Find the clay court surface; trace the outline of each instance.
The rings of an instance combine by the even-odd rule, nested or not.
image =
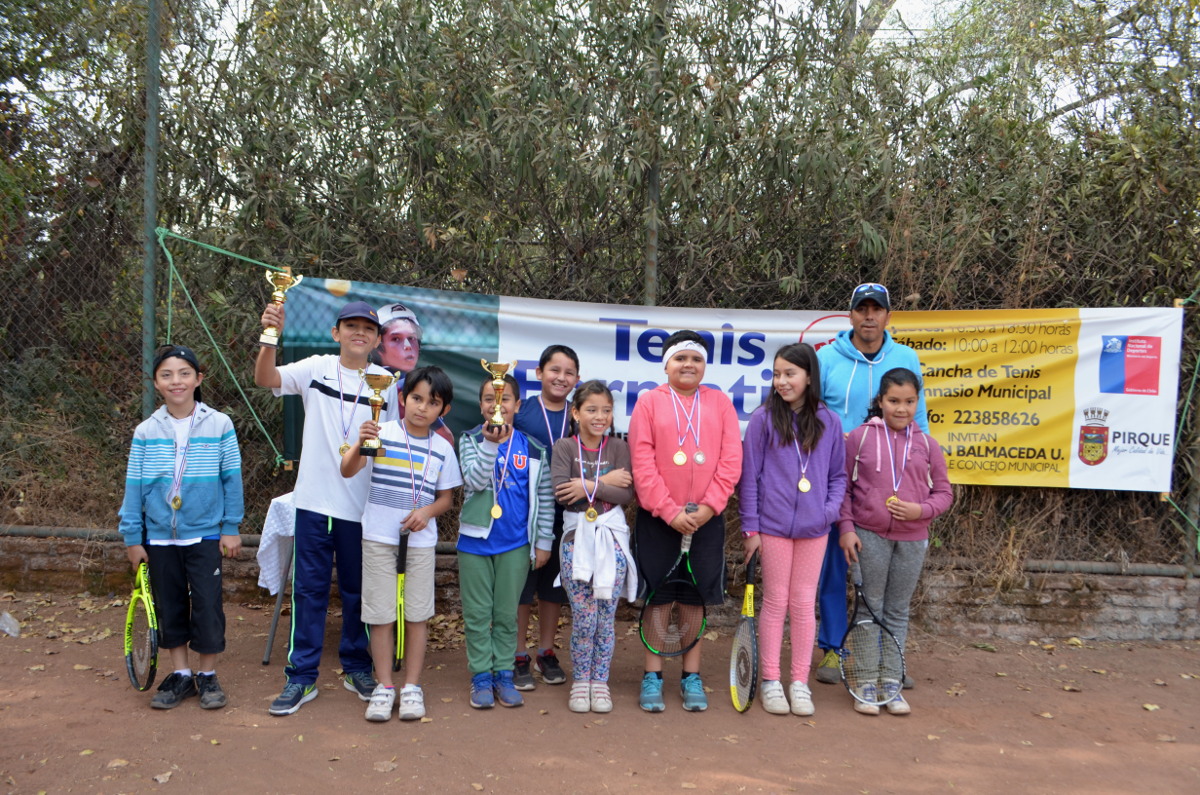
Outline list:
[[[136,693],[128,682],[122,657],[123,598],[17,592],[0,595],[0,607],[22,621],[21,637],[0,636],[0,790],[13,793],[247,792],[396,791],[569,793],[643,791],[888,793],[892,792],[1189,793],[1200,791],[1200,658],[1197,644],[983,643],[913,632],[910,665],[918,687],[910,693],[912,716],[858,716],[842,686],[814,685],[817,714],[811,719],[765,714],[757,704],[745,715],[733,711],[727,689],[729,630],[705,642],[704,677],[712,692],[706,714],[684,713],[678,704],[678,666],[667,663],[667,712],[645,715],[636,705],[642,647],[623,623],[612,683],[616,709],[607,715],[569,713],[566,688],[540,685],[521,708],[478,712],[468,708],[464,651],[454,647],[431,653],[424,677],[428,718],[425,722],[372,724],[363,720],[363,705],[337,679],[333,635],[327,642],[320,697],[290,717],[270,717],[266,707],[282,686],[283,632],[268,667],[261,664],[271,605],[227,605],[229,648],[218,671],[231,701],[224,710],[203,712],[194,698],[172,712],[148,709],[149,693]]]

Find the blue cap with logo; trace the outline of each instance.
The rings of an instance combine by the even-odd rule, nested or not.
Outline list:
[[[346,304],[339,313],[338,318],[338,324],[342,321],[357,318],[367,319],[379,326],[380,324],[378,313],[370,304],[362,301],[355,301]]]
[[[886,311],[890,311],[890,297],[886,287],[878,283],[862,283],[853,290],[850,306],[851,311],[855,310],[864,300],[873,300]]]

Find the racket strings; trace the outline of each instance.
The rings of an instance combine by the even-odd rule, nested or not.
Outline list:
[[[858,622],[849,630],[844,641],[841,662],[843,675],[847,686],[858,699],[867,703],[883,704],[888,700],[886,685],[902,681],[904,673],[903,658],[897,642],[882,626],[872,621]]]
[[[753,699],[757,666],[754,630],[750,623],[742,621],[734,635],[732,650],[731,686],[735,697],[735,707],[741,709]]]
[[[660,653],[667,654],[677,653],[691,644],[703,631],[705,620],[705,612],[703,606],[673,602],[650,606],[643,630],[647,642]]]

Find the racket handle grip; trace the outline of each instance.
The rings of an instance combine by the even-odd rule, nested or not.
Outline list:
[[[689,534],[682,537],[680,549],[681,553],[685,553],[689,551],[692,544],[694,534]]]

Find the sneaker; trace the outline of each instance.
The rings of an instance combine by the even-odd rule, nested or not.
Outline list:
[[[304,684],[288,682],[281,693],[272,703],[269,709],[271,715],[280,716],[293,714],[304,704],[316,698],[319,693],[315,684]]]
[[[215,673],[211,674],[198,674],[195,678],[201,709],[218,709],[226,706],[227,700],[226,694],[222,689]]]
[[[343,681],[346,689],[357,694],[360,699],[365,702],[372,699],[377,683],[370,672],[349,672],[344,675]]]
[[[395,688],[377,684],[374,689],[365,712],[366,720],[374,722],[385,722],[390,720],[395,702],[396,696]]]
[[[705,711],[708,705],[706,696],[701,678],[698,673],[686,674],[681,681],[681,690],[683,698],[683,708],[687,711]]]
[[[592,681],[590,691],[590,706],[592,712],[601,713],[607,713],[612,711],[613,706],[610,691],[607,682]]]
[[[861,686],[859,690],[859,695],[868,702],[873,703],[864,703],[856,698],[854,704],[854,710],[862,714],[869,715],[879,715],[880,711],[879,706],[875,702],[877,699],[877,690],[876,686],[872,681]]]
[[[544,683],[553,685],[565,683],[566,679],[565,673],[561,667],[553,650],[551,650],[543,654],[538,654],[536,660],[536,667]]]
[[[401,691],[400,696],[399,718],[403,721],[419,720],[426,715],[422,688],[418,685],[405,685]]]
[[[172,709],[179,705],[187,698],[197,694],[197,690],[194,676],[180,674],[174,671],[164,680],[151,700],[150,707],[157,709]]]
[[[792,713],[799,716],[810,716],[815,713],[815,709],[811,695],[811,690],[805,682],[795,681],[791,683],[789,690],[789,697]]]
[[[590,682],[577,681],[572,684],[569,696],[568,705],[568,709],[573,712],[580,713],[586,713],[591,709]]]
[[[790,709],[781,684],[779,680],[763,680],[761,690],[761,697],[764,710],[770,714],[788,714]]]
[[[477,709],[489,709],[494,706],[493,681],[491,672],[478,673],[472,677],[470,697],[470,705]]]
[[[536,684],[531,672],[531,658],[527,653],[515,656],[514,667],[513,684],[516,689],[520,691],[530,691],[536,689]]]
[[[642,679],[639,703],[640,707],[646,712],[662,712],[665,708],[662,694],[663,688],[663,683],[661,678],[652,673],[646,673]]]
[[[901,682],[889,681],[884,681],[883,688],[883,693],[886,700],[886,708],[889,713],[895,715],[907,715],[911,713],[911,707],[904,698],[901,692]]]
[[[523,696],[514,686],[512,670],[496,671],[493,676],[493,691],[496,699],[504,707],[517,707],[523,705]]]
[[[832,650],[827,650],[816,671],[815,677],[818,682],[829,684],[838,684],[841,680],[840,659],[836,651]]]
[[[903,684],[903,689],[915,689],[915,683],[913,679],[906,673],[904,677]]]

